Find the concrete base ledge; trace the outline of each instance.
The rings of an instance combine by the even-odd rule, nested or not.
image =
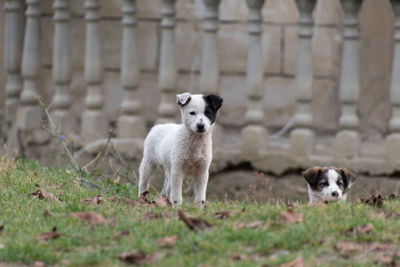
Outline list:
[[[298,171],[313,166],[332,166],[349,168],[355,172],[361,174],[374,176],[379,175],[388,176],[400,171],[400,162],[396,164],[383,158],[373,157],[343,158],[338,158],[334,156],[329,156],[313,155],[309,157],[297,157],[291,156],[288,150],[282,149],[277,149],[265,151],[259,156],[244,156],[239,149],[229,149],[219,148],[213,150],[213,160],[210,170],[211,173],[218,173],[232,169],[243,168],[250,168],[279,176],[289,172]],[[143,149],[143,139],[137,138],[131,139],[111,139],[108,145],[114,147],[126,160],[140,161]],[[83,154],[96,156],[95,155],[107,141],[105,138],[91,143],[81,148],[75,155],[78,160]]]

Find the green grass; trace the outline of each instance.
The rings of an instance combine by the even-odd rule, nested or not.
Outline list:
[[[396,215],[386,218],[381,214],[397,213],[400,209],[400,201],[387,201],[381,209],[357,203],[332,203],[328,205],[307,205],[306,203],[295,205],[294,210],[304,215],[304,221],[288,225],[281,220],[281,213],[287,210],[286,204],[272,204],[245,202],[212,202],[202,210],[190,204],[191,200],[186,199],[183,209],[188,215],[201,217],[213,225],[212,230],[198,232],[189,230],[177,217],[175,208],[163,208],[109,202],[99,205],[83,203],[81,200],[98,195],[136,198],[136,186],[128,184],[124,185],[113,182],[97,182],[103,189],[90,189],[81,186],[75,181],[79,174],[67,170],[44,167],[33,161],[15,161],[2,157],[0,161],[0,225],[4,225],[4,230],[0,234],[0,263],[15,263],[32,264],[36,261],[42,261],[50,265],[81,266],[91,265],[104,266],[118,266],[126,264],[117,258],[120,253],[141,249],[148,255],[160,251],[166,254],[155,264],[159,266],[260,266],[266,265],[273,266],[291,261],[301,256],[307,266],[370,266],[376,264],[376,253],[365,251],[346,253],[335,250],[335,245],[338,241],[355,242],[363,244],[391,242],[395,248],[400,244],[400,221]],[[78,211],[96,211],[114,223],[93,226],[72,217],[68,214]],[[28,194],[37,190],[36,184],[64,200],[60,203],[44,199],[33,198]],[[172,248],[159,248],[156,244],[156,239],[174,235],[178,235],[177,245]],[[62,236],[44,243],[37,240],[37,236],[41,233],[50,231],[55,225]],[[376,230],[367,234],[346,234],[347,230],[370,222]],[[150,211],[157,213],[163,211],[172,216],[153,220],[144,220],[143,215]],[[220,220],[213,214],[222,210],[229,210],[235,213],[229,219]],[[256,228],[241,228],[239,223],[262,221],[264,226]],[[116,237],[120,232],[128,229],[130,234],[126,236]],[[238,261],[231,259],[234,254],[242,254],[242,259]],[[46,216],[44,212],[49,212],[51,216]]]

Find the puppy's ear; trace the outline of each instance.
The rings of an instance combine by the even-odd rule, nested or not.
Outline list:
[[[356,181],[355,174],[351,171],[345,168],[338,168],[339,172],[342,176],[346,187],[350,188],[354,183]]]
[[[322,172],[322,168],[320,167],[311,167],[313,168],[309,168],[303,172],[303,175],[306,180],[310,185],[314,185],[317,183],[318,179]]]
[[[186,92],[186,93],[179,94],[176,96],[177,102],[178,105],[182,107],[189,103],[191,99],[191,94]]]
[[[213,110],[214,109],[216,111],[222,106],[223,100],[222,98],[217,95],[211,94],[206,97],[207,101]]]

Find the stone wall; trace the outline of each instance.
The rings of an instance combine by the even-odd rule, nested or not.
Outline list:
[[[380,137],[386,133],[390,113],[389,94],[393,44],[394,15],[389,1],[364,0],[360,16],[361,89],[359,107],[362,134],[364,138],[373,138]],[[295,109],[295,85],[294,80],[297,51],[297,24],[298,12],[294,0],[266,0],[263,11],[264,27],[263,37],[265,72],[265,95],[264,99],[265,125],[277,130],[290,120]],[[338,99],[338,78],[340,70],[343,13],[338,0],[320,0],[314,11],[314,55],[314,81],[312,111],[317,132],[334,132],[337,128],[337,123],[340,111]],[[225,100],[219,120],[224,125],[238,127],[243,126],[246,107],[246,91],[244,86],[247,54],[247,8],[244,0],[222,0],[220,7],[220,25],[218,35],[220,70],[220,91]],[[137,0],[138,33],[140,64],[142,70],[139,95],[146,121],[150,126],[157,117],[157,106],[160,100],[157,80],[160,40],[160,22],[161,0]],[[179,71],[177,92],[199,90],[199,72],[201,65],[201,53],[203,0],[176,0],[176,35],[177,66]],[[122,99],[122,91],[120,83],[120,66],[122,31],[121,20],[121,10],[122,0],[101,0],[103,55],[105,69],[103,86],[106,97],[105,109],[108,118],[112,119]],[[71,18],[73,71],[71,90],[74,100],[72,108],[78,126],[80,117],[85,107],[84,100],[86,90],[83,74],[85,28],[83,0],[71,0]],[[51,74],[53,37],[52,0],[41,0],[41,69],[39,90],[49,105],[54,91]],[[5,72],[4,68],[0,68],[0,96],[4,100]],[[3,63],[3,32],[0,28],[0,59]],[[3,11],[0,15],[0,26],[3,19]],[[0,5],[4,6],[4,0],[0,0]]]

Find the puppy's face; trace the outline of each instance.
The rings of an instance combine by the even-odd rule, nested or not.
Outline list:
[[[346,200],[348,191],[355,181],[355,174],[348,170],[349,169],[341,168],[314,167],[306,170],[303,174],[308,184],[310,202],[330,200]]]
[[[211,127],[215,122],[218,109],[222,106],[223,99],[216,95],[210,95],[206,96],[201,94],[196,94],[185,93],[177,95],[177,102],[179,107],[181,111],[182,119],[184,125],[193,132],[197,134],[202,134],[206,133],[210,131]]]

